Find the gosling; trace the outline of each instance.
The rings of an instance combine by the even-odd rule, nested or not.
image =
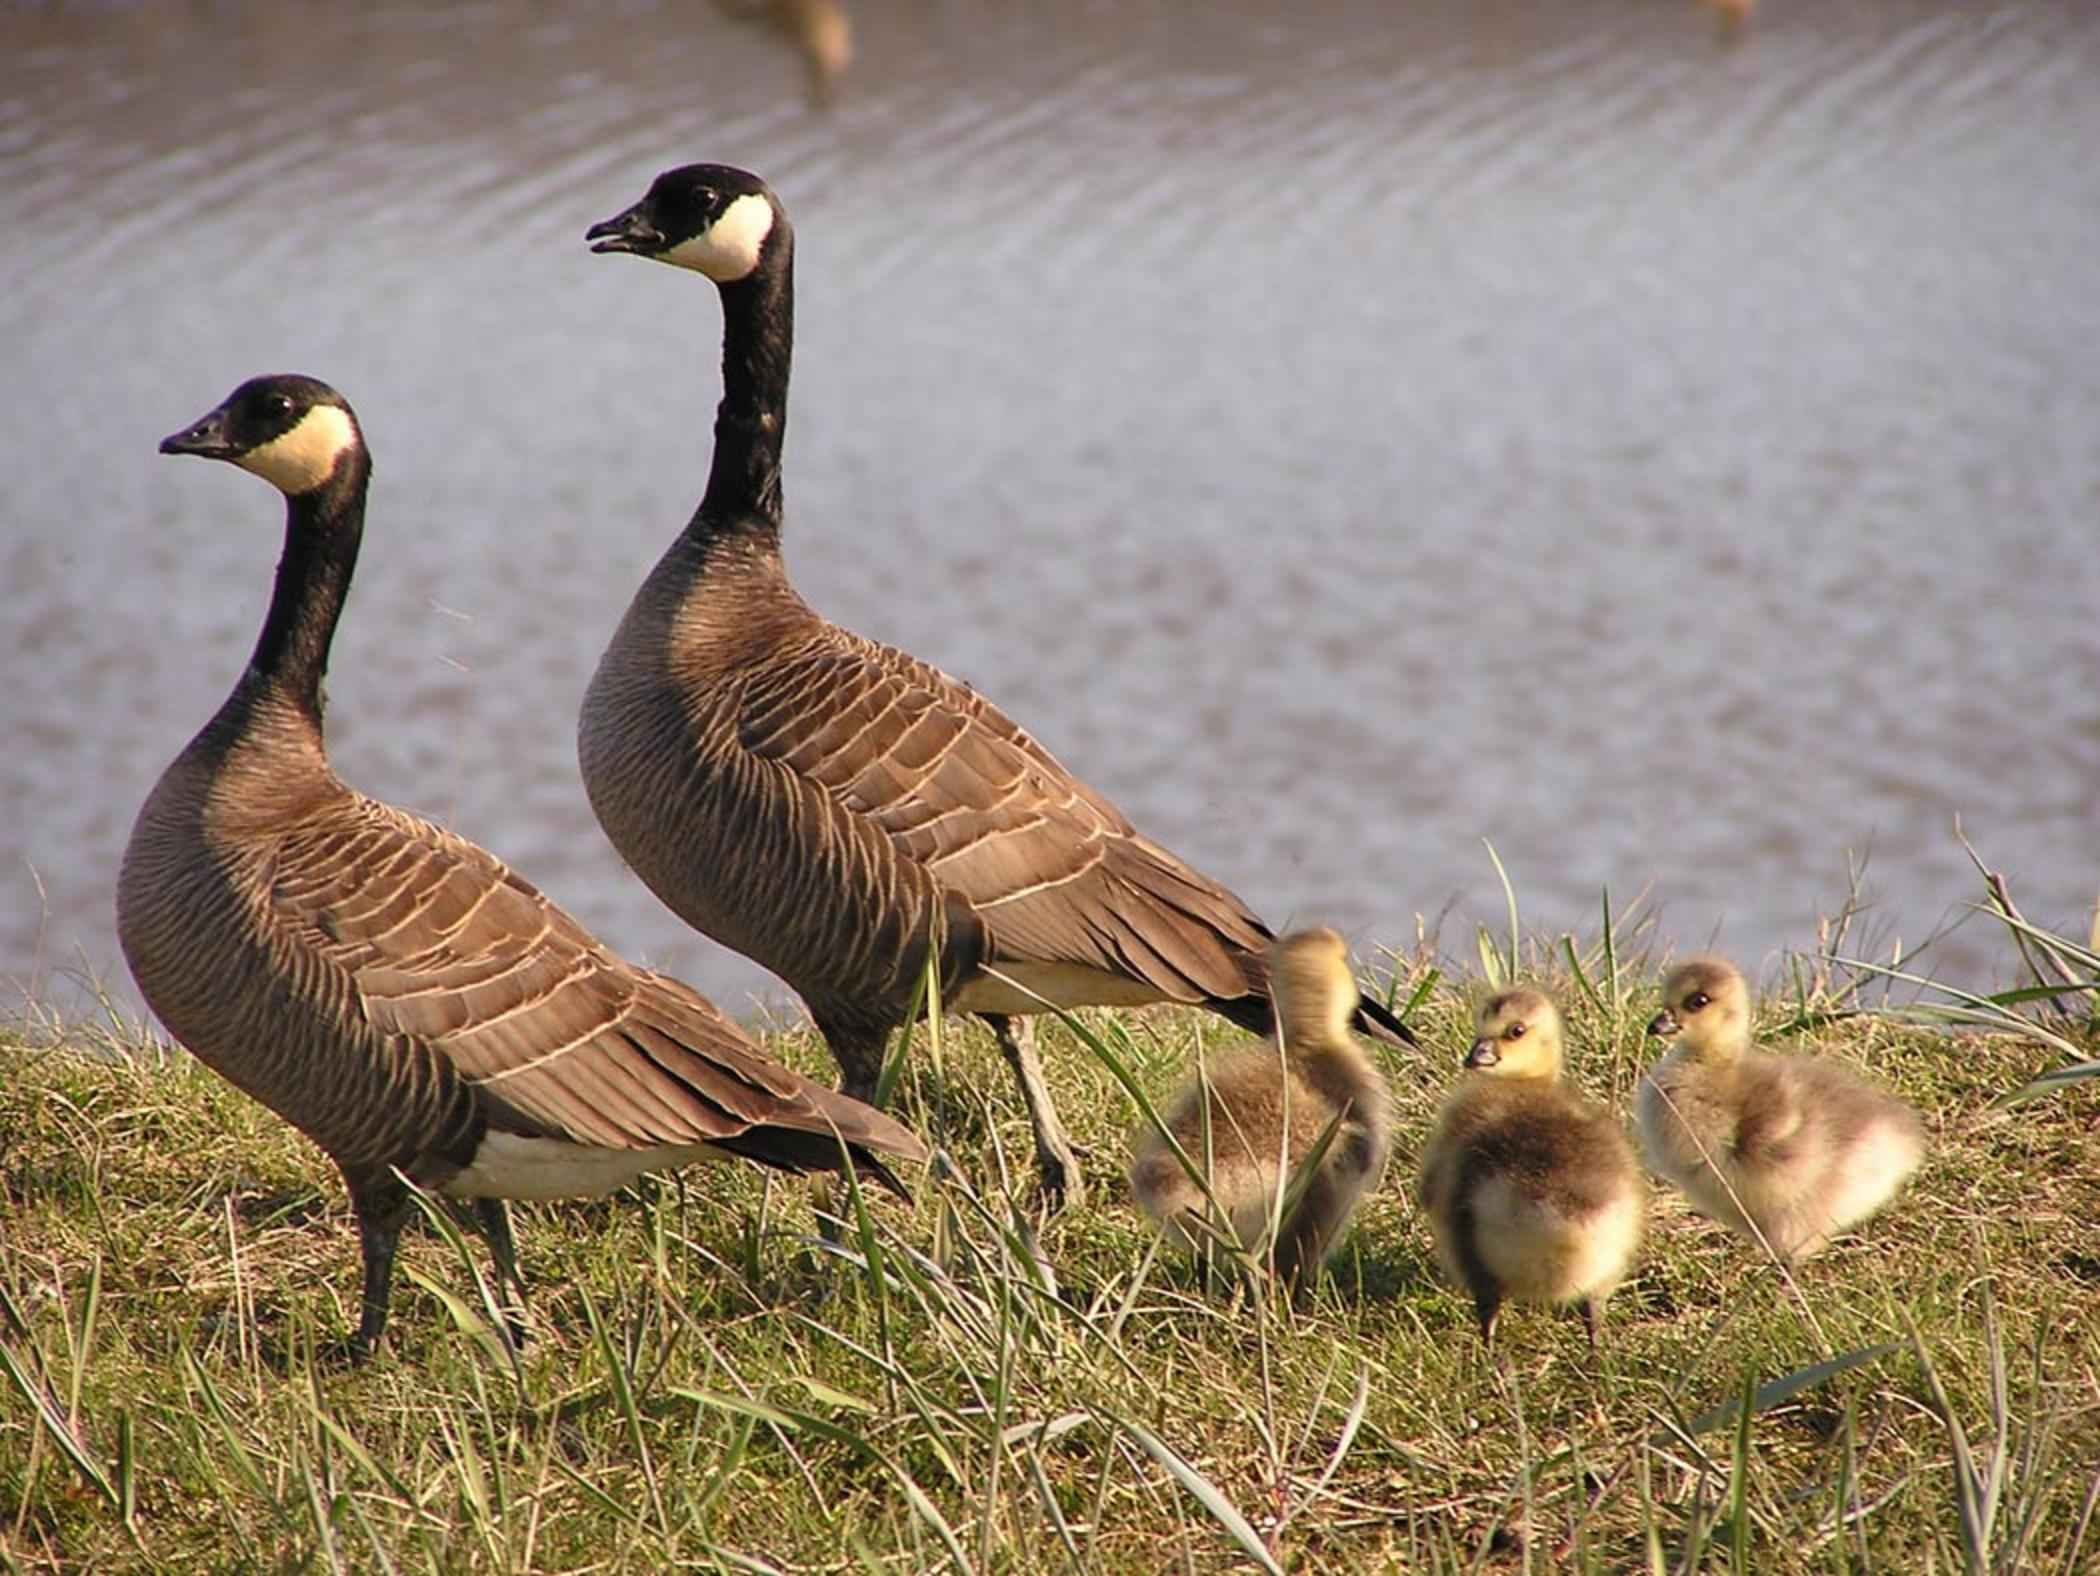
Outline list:
[[[1642,1237],[1646,1191],[1627,1138],[1613,1115],[1562,1085],[1562,1024],[1553,1002],[1533,989],[1516,989],[1493,996],[1479,1011],[1476,1037],[1464,1061],[1468,1072],[1447,1098],[1420,1164],[1419,1195],[1444,1270],[1472,1294],[1483,1341],[1491,1347],[1502,1301],[1579,1305],[1593,1351],[1604,1303],[1626,1274]]]
[[[1833,1062],[1802,1056],[1772,1057],[1751,1052],[1751,1007],[1744,979],[1732,963],[1700,956],[1677,966],[1664,981],[1663,1008],[1648,1025],[1649,1034],[1678,1041],[1643,1081],[1636,1106],[1642,1146],[1651,1169],[1683,1190],[1699,1209],[1793,1265],[1819,1251],[1839,1232],[1887,1204],[1923,1157],[1922,1126],[1915,1110]]]
[[[1229,1229],[1243,1247],[1257,1248],[1275,1220],[1272,1260],[1276,1274],[1296,1286],[1327,1258],[1362,1195],[1379,1181],[1391,1152],[1389,1098],[1385,1079],[1349,1032],[1359,997],[1342,938],[1330,929],[1313,929],[1283,937],[1268,950],[1269,985],[1277,1026],[1277,1041],[1249,1047],[1212,1066],[1178,1090],[1163,1120],[1173,1144],[1154,1127],[1139,1133],[1130,1181],[1138,1204],[1166,1238],[1187,1250]],[[1334,1134],[1291,1208],[1278,1219],[1279,1201],[1331,1126]],[[1207,1177],[1214,1208],[1175,1152],[1176,1145]]]

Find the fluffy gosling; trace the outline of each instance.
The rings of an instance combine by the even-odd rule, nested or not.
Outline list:
[[[1820,1251],[1840,1230],[1882,1208],[1919,1164],[1923,1150],[1922,1127],[1915,1110],[1833,1062],[1804,1056],[1774,1057],[1751,1052],[1751,1011],[1745,980],[1732,963],[1702,956],[1679,965],[1665,980],[1662,1008],[1647,1031],[1678,1043],[1643,1079],[1636,1106],[1642,1146],[1651,1169],[1682,1189],[1699,1209],[1792,1264]]]
[[[1279,1221],[1272,1250],[1275,1272],[1291,1281],[1303,1280],[1326,1259],[1362,1194],[1382,1176],[1390,1151],[1389,1098],[1384,1077],[1351,1036],[1350,1021],[1359,999],[1342,938],[1331,930],[1313,928],[1274,942],[1267,959],[1279,1041],[1251,1046],[1209,1067],[1177,1092],[1163,1119],[1175,1142],[1206,1174],[1219,1209],[1215,1213],[1163,1135],[1150,1127],[1137,1135],[1131,1181],[1138,1204],[1168,1239],[1191,1250],[1204,1234],[1196,1219],[1221,1236],[1226,1225],[1250,1248],[1261,1242],[1296,1171],[1333,1124],[1334,1136],[1292,1210]]]
[[[1421,1161],[1418,1193],[1446,1273],[1472,1294],[1483,1340],[1491,1345],[1503,1300],[1549,1304],[1578,1303],[1594,1350],[1602,1305],[1624,1277],[1642,1236],[1646,1191],[1625,1135],[1615,1116],[1562,1085],[1562,1027],[1553,1002],[1533,989],[1500,993],[1482,1005],[1461,1081],[1447,1098]]]

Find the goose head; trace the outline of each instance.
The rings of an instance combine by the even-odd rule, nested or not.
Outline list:
[[[159,452],[223,460],[256,474],[292,498],[325,487],[347,461],[363,453],[363,440],[355,416],[341,396],[327,384],[303,375],[281,374],[253,378],[241,384],[213,410],[160,442]]]
[[[1358,1002],[1358,988],[1348,963],[1346,943],[1338,933],[1325,927],[1291,933],[1273,943],[1269,952],[1270,989],[1281,1036],[1286,1046],[1347,1043],[1351,1019]]]
[[[1648,1024],[1648,1034],[1665,1038],[1674,1037],[1696,1057],[1738,1055],[1750,1038],[1750,1011],[1746,982],[1734,965],[1718,957],[1707,956],[1691,958],[1673,969],[1664,981],[1662,1010]]]
[[[658,174],[643,198],[614,217],[591,226],[585,236],[596,253],[627,253],[698,271],[721,286],[749,278],[784,251],[790,233],[778,200],[761,179],[741,169],[719,164],[692,164]]]
[[[1476,1017],[1476,1036],[1465,1059],[1466,1068],[1492,1076],[1553,1079],[1559,1076],[1562,1064],[1562,1029],[1560,1016],[1552,1001],[1539,991],[1523,988],[1498,993],[1483,1004]]]

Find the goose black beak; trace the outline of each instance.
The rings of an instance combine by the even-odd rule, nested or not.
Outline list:
[[[594,253],[629,253],[642,256],[652,256],[665,249],[667,238],[643,214],[639,204],[612,218],[592,225],[584,235]]]
[[[1647,1025],[1647,1035],[1662,1038],[1667,1038],[1675,1035],[1681,1030],[1681,1024],[1671,1011],[1665,1009],[1656,1014]]]
[[[230,459],[239,451],[226,434],[227,413],[221,406],[182,430],[163,438],[158,445],[160,454],[189,455],[209,458]]]
[[[1497,1041],[1488,1039],[1475,1040],[1465,1059],[1464,1064],[1467,1069],[1482,1069],[1492,1067],[1499,1063],[1500,1057]]]

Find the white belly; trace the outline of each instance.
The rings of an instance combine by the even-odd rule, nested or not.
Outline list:
[[[731,1157],[705,1143],[626,1150],[576,1144],[563,1140],[489,1131],[478,1148],[471,1164],[438,1189],[447,1196],[467,1199],[490,1198],[542,1200],[606,1195],[652,1171],[674,1168],[697,1160],[719,1160]]]
[[[987,966],[987,972],[965,983],[945,1006],[951,1011],[1005,1015],[1025,1015],[1044,1011],[1044,1000],[1068,1009],[1086,1006],[1141,1006],[1166,1000],[1156,987],[1119,975],[1074,964],[1000,962]],[[993,972],[1006,978],[991,978]]]

